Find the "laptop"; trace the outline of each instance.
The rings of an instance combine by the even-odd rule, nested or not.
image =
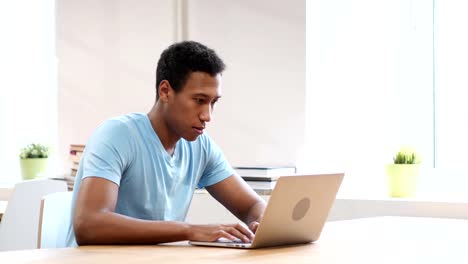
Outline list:
[[[190,245],[225,247],[248,249],[286,245],[308,243],[318,240],[344,176],[344,172],[334,174],[304,175],[283,176],[278,179],[275,187],[271,195],[263,217],[257,229],[254,239],[249,243],[239,241],[221,240],[213,242],[189,241]]]

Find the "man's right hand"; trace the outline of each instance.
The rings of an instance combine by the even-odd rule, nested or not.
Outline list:
[[[190,225],[189,236],[189,240],[195,241],[212,242],[217,240],[223,238],[234,241],[239,239],[247,243],[253,241],[254,235],[249,229],[242,225],[243,224],[237,223],[239,224],[231,224],[209,225]]]

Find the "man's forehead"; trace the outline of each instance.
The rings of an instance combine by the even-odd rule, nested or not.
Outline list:
[[[191,95],[196,95],[210,97],[221,97],[221,77],[219,74],[212,76],[207,73],[201,72],[192,72],[189,76],[182,90],[182,91],[187,93]]]
[[[197,92],[192,94],[195,96],[204,97],[213,97],[217,99],[221,97],[221,94],[219,93],[207,93],[201,92]]]
[[[189,97],[194,98],[198,98],[210,101],[217,100],[221,97],[221,94],[213,91],[214,92],[204,92],[200,91],[198,92],[188,92],[185,94]]]

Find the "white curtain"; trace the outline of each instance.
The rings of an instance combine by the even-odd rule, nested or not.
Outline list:
[[[468,2],[461,0],[445,0],[441,1],[435,1],[435,59],[436,115],[436,147],[437,151],[436,162],[437,167],[448,169],[455,169],[467,171],[467,157],[466,153],[468,149],[468,46],[468,36],[466,27],[468,24]],[[466,173],[463,177],[467,177]]]
[[[343,193],[383,196],[386,192],[385,164],[391,163],[393,155],[403,145],[410,145],[416,148],[424,158],[423,166],[432,167],[433,147],[433,116],[432,1],[418,0],[398,0],[394,1],[372,0],[315,0],[307,2],[307,158],[310,170],[345,171],[347,175],[342,188]]]
[[[34,142],[45,144],[51,147],[52,153],[50,168],[53,176],[55,164],[53,154],[57,144],[57,65],[55,53],[55,0],[49,0],[37,1],[33,0],[0,1],[0,132],[0,182],[13,182],[20,179],[19,159],[18,155],[20,148],[29,143]]]

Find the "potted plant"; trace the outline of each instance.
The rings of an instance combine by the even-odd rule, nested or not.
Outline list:
[[[21,149],[20,158],[20,163],[22,176],[23,180],[27,180],[45,176],[47,172],[49,151],[48,147],[40,144],[33,144],[28,145],[24,148]]]
[[[420,161],[419,157],[415,151],[411,148],[404,147],[399,150],[393,159],[393,164],[387,164],[387,172],[389,188],[389,195],[392,197],[412,197],[415,195],[420,172]]]

